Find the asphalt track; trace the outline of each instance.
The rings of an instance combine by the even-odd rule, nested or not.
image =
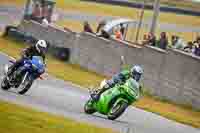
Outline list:
[[[78,86],[55,78],[49,75],[45,75],[45,79],[36,81],[30,90],[26,95],[22,96],[17,94],[15,88],[8,91],[4,91],[0,90],[0,99],[6,101],[18,104],[23,106],[27,106],[42,111],[66,117],[80,121],[86,122],[97,125],[97,126],[111,128],[118,131],[122,133],[200,133],[200,130],[195,128],[178,123],[164,118],[155,114],[148,112],[132,107],[128,108],[126,112],[116,121],[112,121],[108,120],[103,116],[98,114],[90,115],[86,115],[83,110],[84,103],[89,98],[88,92]],[[4,65],[8,63],[9,57],[1,52],[0,55],[0,76],[2,79]]]

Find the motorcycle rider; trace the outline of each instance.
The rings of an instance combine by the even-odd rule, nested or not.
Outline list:
[[[22,51],[22,55],[21,59],[17,60],[9,69],[8,74],[8,76],[13,74],[13,72],[17,70],[23,63],[24,60],[27,59],[32,59],[33,56],[40,56],[42,57],[44,62],[45,62],[45,56],[47,49],[47,44],[45,40],[38,40],[36,44],[27,48]]]
[[[133,66],[130,70],[123,70],[119,73],[113,76],[112,79],[106,81],[106,83],[101,89],[100,87],[100,91],[95,95],[92,95],[92,98],[96,101],[98,101],[102,93],[109,89],[113,87],[117,84],[120,83],[120,84],[124,84],[129,78],[133,78],[135,81],[139,83],[140,80],[143,73],[143,70],[141,66],[137,65]],[[140,88],[141,90],[141,86],[140,84]]]

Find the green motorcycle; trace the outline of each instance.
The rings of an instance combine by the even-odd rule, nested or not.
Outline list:
[[[87,101],[84,107],[84,109],[85,113],[90,114],[94,114],[92,113],[98,112],[101,114],[107,115],[108,119],[113,120],[114,120],[123,114],[123,113],[127,108],[130,105],[134,102],[139,99],[141,90],[139,83],[134,80],[132,78],[128,80],[123,84],[124,85],[118,84],[101,94],[101,95],[98,101],[94,101],[92,98],[92,97]],[[105,84],[105,79],[104,81],[103,80],[101,84]],[[97,92],[90,93],[91,95],[98,92],[96,91]]]

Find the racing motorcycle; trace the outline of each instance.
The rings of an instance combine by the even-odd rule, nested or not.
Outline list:
[[[22,95],[26,93],[31,87],[34,80],[38,78],[38,75],[42,74],[45,70],[45,64],[42,58],[43,57],[37,56],[33,56],[32,59],[26,59],[23,61],[23,65],[22,65],[10,75],[8,75],[9,67],[9,65],[7,65],[5,66],[4,75],[3,79],[1,83],[1,88],[4,90],[8,90],[12,87],[16,88],[20,88],[19,89],[18,93]],[[12,64],[13,64],[16,62],[12,60],[8,61]],[[40,79],[44,79],[40,76],[39,77]]]
[[[84,109],[85,113],[90,114],[97,112],[101,114],[106,115],[108,119],[113,120],[117,119],[120,115],[121,116],[128,107],[130,105],[134,102],[139,99],[141,91],[141,88],[139,84],[133,79],[129,79],[123,84],[118,84],[101,94],[101,95],[98,101],[93,100],[92,95],[96,95],[96,92],[97,94],[99,90],[98,89],[90,90],[90,98],[85,104]],[[106,83],[105,79],[104,81],[103,79],[100,86],[104,86]]]

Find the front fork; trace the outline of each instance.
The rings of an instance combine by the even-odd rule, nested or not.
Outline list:
[[[27,72],[26,72],[22,80],[21,84],[25,84],[24,83],[29,73]]]

